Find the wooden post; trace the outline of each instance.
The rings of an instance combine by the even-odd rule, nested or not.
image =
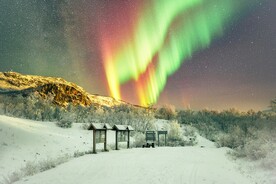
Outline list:
[[[158,148],[160,145],[159,135],[160,135],[158,131]]]
[[[96,130],[93,130],[93,153],[96,154],[97,153],[96,150]]]
[[[107,148],[107,129],[105,130],[105,134],[104,147],[104,151],[108,151]]]
[[[127,146],[128,150],[130,147],[130,131],[128,129],[127,133],[128,131],[128,135]]]
[[[115,149],[118,150],[119,150],[118,147],[118,130],[116,130],[115,139]]]
[[[166,135],[168,134],[165,134],[165,147],[166,145]]]

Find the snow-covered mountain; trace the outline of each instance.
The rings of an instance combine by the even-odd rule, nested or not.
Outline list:
[[[22,94],[23,96],[27,96],[33,93],[38,93],[41,97],[45,99],[50,96],[52,96],[52,102],[60,106],[66,107],[70,102],[74,105],[88,106],[92,105],[99,106],[105,106],[109,107],[122,104],[129,104],[123,101],[114,99],[115,98],[97,95],[93,95],[88,93],[81,87],[75,84],[76,83],[69,82],[61,78],[49,77],[38,76],[32,75],[24,75],[19,73],[13,72],[0,72],[0,94],[5,95],[11,95]]]

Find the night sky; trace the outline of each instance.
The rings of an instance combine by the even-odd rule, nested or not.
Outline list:
[[[148,0],[127,0],[92,0],[88,1],[82,0],[75,1],[71,0],[13,0],[0,0],[0,71],[14,71],[27,74],[62,77],[81,86],[92,94],[111,95],[107,79],[103,54],[103,38],[107,37],[112,40],[114,49],[129,38],[130,33],[135,33],[135,26],[145,9],[149,9],[154,3]],[[276,6],[276,0],[264,0],[249,8],[239,16],[226,25],[221,36],[214,37],[209,45],[193,53],[189,58],[185,59],[176,71],[168,77],[167,82],[157,101],[157,105],[172,104],[178,108],[189,108],[198,110],[206,108],[220,110],[233,107],[245,111],[249,109],[264,110],[268,108],[270,100],[276,97],[276,16],[275,12]],[[136,93],[134,80],[131,79],[121,84],[121,96],[123,100],[133,103],[140,104]],[[182,13],[179,19],[190,17],[184,13],[197,15],[197,9]],[[170,27],[168,33],[173,35],[177,25]],[[160,13],[158,19],[162,19],[162,13]],[[164,41],[164,48],[168,42]]]

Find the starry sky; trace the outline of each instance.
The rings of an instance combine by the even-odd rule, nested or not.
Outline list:
[[[105,62],[103,55],[103,36],[113,40],[113,48],[127,40],[131,40],[130,33],[136,33],[136,23],[142,15],[145,9],[149,9],[155,4],[147,0],[111,0],[81,0],[77,1],[71,0],[31,0],[27,1],[21,0],[10,1],[2,0],[0,4],[0,71],[14,71],[27,74],[62,77],[81,86],[92,94],[111,95],[106,73]],[[233,107],[245,111],[249,109],[262,110],[267,109],[270,100],[276,97],[276,16],[275,12],[276,6],[276,0],[264,0],[258,2],[255,6],[244,10],[238,18],[228,23],[222,35],[213,38],[209,45],[193,53],[190,57],[183,60],[177,70],[167,78],[166,84],[158,96],[156,105],[172,104],[178,108],[189,108],[197,110],[206,108],[219,110],[232,108]],[[120,85],[122,99],[132,103],[139,104],[134,80],[129,80]],[[174,26],[170,26],[170,32],[174,35]],[[158,18],[162,20],[162,12]]]

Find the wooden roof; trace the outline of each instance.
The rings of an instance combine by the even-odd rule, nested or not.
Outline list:
[[[134,128],[132,126],[128,125],[127,124],[126,129],[130,131],[134,131]]]
[[[113,128],[113,130],[124,131],[134,131],[134,128],[132,126],[128,125],[114,125]]]
[[[113,128],[108,124],[106,123],[91,123],[88,129],[89,130],[108,130]]]
[[[124,131],[126,131],[127,130],[125,125],[114,125],[113,128],[113,130]]]
[[[106,129],[111,130],[113,128],[108,124],[106,123],[104,124]]]

